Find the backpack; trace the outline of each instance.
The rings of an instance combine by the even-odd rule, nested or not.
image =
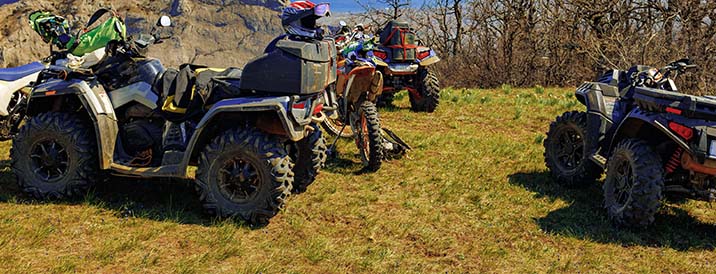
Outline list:
[[[391,20],[386,26],[380,34],[380,40],[383,46],[389,48],[391,59],[395,61],[411,61],[416,59],[416,52],[417,46],[415,33],[410,28],[408,23]]]
[[[113,11],[106,9],[98,9],[90,18],[84,30],[75,38],[70,41],[69,45],[71,45],[69,48],[71,53],[76,56],[81,56],[106,46],[111,41],[115,40],[126,41],[126,26],[122,19]],[[89,30],[86,30],[104,15],[109,13],[111,15],[108,19],[97,26]]]

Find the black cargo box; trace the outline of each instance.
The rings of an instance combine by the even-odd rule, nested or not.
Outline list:
[[[657,112],[667,112],[667,107],[674,109],[672,112],[680,112],[680,115],[691,118],[709,120],[716,120],[716,100],[702,96],[697,96],[657,89],[638,87],[635,90],[634,98],[638,106],[643,110]]]
[[[336,48],[332,41],[324,41],[308,42],[285,40],[280,40],[276,45],[277,49],[252,60],[244,67],[240,83],[241,89],[262,92],[290,94],[310,94],[324,91],[325,87],[334,82],[336,78]]]

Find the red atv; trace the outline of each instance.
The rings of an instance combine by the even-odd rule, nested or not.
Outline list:
[[[389,22],[380,33],[380,45],[373,53],[376,59],[377,66],[384,76],[384,89],[380,101],[385,104],[392,103],[394,93],[404,89],[408,90],[411,104],[411,110],[421,112],[433,112],[438,105],[440,88],[439,81],[434,72],[427,68],[441,60],[432,49],[421,45],[414,32],[407,23],[393,20]]]

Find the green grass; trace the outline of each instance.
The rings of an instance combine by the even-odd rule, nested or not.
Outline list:
[[[241,223],[213,219],[202,214],[191,184],[174,181],[140,181],[116,179],[91,191],[83,200],[47,203],[29,200],[18,191],[7,160],[0,162],[0,273],[68,272],[209,273],[373,273],[588,272],[716,272],[713,260],[716,243],[716,212],[705,202],[691,202],[664,205],[653,226],[643,231],[618,230],[609,223],[601,206],[601,192],[598,184],[581,190],[564,189],[553,183],[545,170],[542,157],[544,133],[555,116],[565,111],[582,108],[575,100],[570,89],[533,88],[521,89],[505,86],[494,90],[445,89],[442,93],[442,103],[433,114],[409,112],[407,95],[397,95],[396,107],[381,110],[382,123],[407,141],[414,148],[405,158],[388,162],[376,173],[361,174],[355,145],[346,139],[339,142],[339,159],[333,160],[306,193],[290,197],[285,209],[266,228],[252,229]],[[9,143],[3,143],[0,158],[7,159]]]

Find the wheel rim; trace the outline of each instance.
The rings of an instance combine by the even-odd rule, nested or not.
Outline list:
[[[556,142],[553,143],[553,151],[558,164],[563,170],[574,170],[581,164],[584,154],[584,140],[581,134],[575,129],[571,127],[567,127],[558,131],[556,135]]]
[[[361,144],[359,144],[359,149],[360,148],[363,155],[364,160],[367,162],[369,158],[370,152],[369,146],[370,142],[369,134],[368,129],[368,125],[367,118],[364,112],[361,112],[360,123],[360,130],[361,132],[359,142],[360,140]]]
[[[228,160],[219,171],[218,186],[223,196],[234,203],[241,203],[250,200],[256,196],[260,189],[261,181],[261,177],[256,167],[251,163],[239,157],[235,157],[235,158]]]
[[[629,200],[633,184],[633,170],[629,161],[625,160],[621,160],[616,166],[614,179],[614,183],[613,196],[618,207],[621,207],[626,204]]]
[[[36,174],[46,181],[54,181],[60,178],[66,174],[69,167],[69,158],[65,148],[55,140],[43,140],[45,141],[38,142],[34,144],[30,157],[31,158],[32,168]]]

